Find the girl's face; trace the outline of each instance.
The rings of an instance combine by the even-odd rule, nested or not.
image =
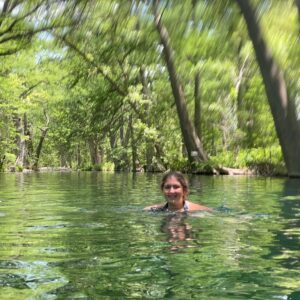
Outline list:
[[[174,176],[170,176],[165,182],[162,189],[164,196],[167,202],[171,204],[176,204],[183,203],[186,195],[186,192],[180,182]]]

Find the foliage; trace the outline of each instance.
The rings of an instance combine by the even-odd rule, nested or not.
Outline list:
[[[274,146],[272,147],[264,147],[246,149],[241,150],[237,153],[229,152],[224,152],[217,155],[218,156],[211,157],[210,165],[216,168],[217,167],[224,166],[234,168],[248,168],[256,173],[260,175],[286,175],[286,170],[284,166],[283,161],[281,150],[280,146]]]
[[[39,28],[48,27],[42,34],[34,35],[15,44],[14,53],[3,57],[0,67],[0,156],[6,154],[4,168],[14,165],[20,154],[18,139],[26,144],[28,165],[32,165],[43,128],[48,127],[39,162],[40,166],[65,166],[83,170],[134,170],[137,166],[152,170],[177,169],[191,171],[182,137],[160,42],[154,28],[151,5],[145,1],[125,1],[114,3],[108,0],[71,2],[68,13],[51,14],[51,7]],[[201,137],[204,147],[210,158],[209,163],[196,165],[196,169],[209,172],[219,165],[237,168],[251,168],[260,173],[274,173],[283,166],[283,160],[270,110],[265,95],[264,87],[246,31],[236,5],[230,1],[219,2],[195,1],[186,2],[170,1],[164,9],[163,20],[169,32],[175,62],[187,101],[189,115],[194,117],[195,91],[195,75],[200,74],[201,114]],[[287,75],[290,94],[297,100],[299,96],[299,46],[296,42],[298,28],[296,11],[291,1],[279,2],[259,7],[264,31]],[[32,18],[21,20],[11,33],[20,28],[25,32],[32,29]],[[29,125],[28,132],[22,133],[16,126],[16,118],[21,118],[24,122],[25,114]],[[9,53],[13,44],[2,43],[0,50]],[[10,26],[11,16],[1,26]],[[23,8],[25,13],[34,1]],[[44,10],[41,6],[37,14]],[[78,21],[74,27],[74,17]]]

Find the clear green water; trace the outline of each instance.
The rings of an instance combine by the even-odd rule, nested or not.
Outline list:
[[[300,299],[300,266],[299,262],[300,246],[300,180],[235,177],[208,177],[196,176],[190,177],[191,190],[189,199],[219,209],[212,214],[197,213],[193,215],[154,214],[142,211],[143,206],[163,202],[158,187],[161,174],[146,175],[142,174],[71,173],[53,174],[0,174],[0,299],[203,299],[221,300],[244,299]]]

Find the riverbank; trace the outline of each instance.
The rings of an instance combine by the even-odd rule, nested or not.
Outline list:
[[[175,169],[187,174],[194,174],[212,176],[220,176],[224,175],[233,176],[255,176],[278,177],[286,177],[288,176],[287,172],[285,168],[281,166],[277,166],[270,164],[259,164],[261,165],[256,165],[251,168],[234,168],[222,166],[218,166],[214,167],[207,165],[203,167],[192,170],[185,168],[181,168]],[[12,173],[17,172],[17,173],[52,172],[109,172],[115,172],[150,173],[162,173],[168,170],[166,169],[162,170],[146,171],[142,168],[133,172],[134,171],[128,170],[102,170],[98,168],[80,169],[74,169],[67,167],[41,167],[36,170],[30,169],[18,169],[14,167],[10,167],[7,171]]]
[[[43,167],[36,169],[38,170],[29,169],[23,168],[25,169],[16,169],[16,167],[10,167],[8,172],[10,172],[15,173],[13,172],[26,173],[43,172],[70,172],[74,171],[73,169],[66,167]]]

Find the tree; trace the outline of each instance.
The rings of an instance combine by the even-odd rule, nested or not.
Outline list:
[[[189,117],[184,94],[183,89],[181,84],[174,64],[173,57],[172,49],[170,45],[170,41],[168,32],[166,28],[162,22],[162,14],[158,10],[158,2],[157,0],[154,6],[155,24],[158,31],[163,48],[166,63],[170,78],[170,82],[176,106],[183,138],[186,147],[189,160],[191,164],[201,161],[207,161],[208,157],[204,151],[202,144],[197,134],[194,126]]]
[[[262,76],[268,100],[272,113],[276,130],[282,150],[289,176],[294,177],[300,177],[300,160],[299,156],[300,150],[300,139],[295,137],[300,137],[300,121],[298,118],[295,104],[295,100],[290,98],[283,72],[276,62],[264,38],[258,21],[254,11],[249,2],[249,0],[236,0],[239,6],[246,23],[251,41],[252,41],[258,63]]]
[[[298,21],[299,25],[298,23],[299,29],[299,37],[300,35],[300,0],[295,0],[295,4],[297,8],[298,12]]]
[[[244,165],[252,148],[275,146],[280,151],[271,115],[263,90],[263,86],[246,29],[240,26],[243,20],[235,1],[159,1],[164,8],[162,17],[157,8],[155,29],[153,21],[152,1],[120,1],[116,3],[109,0],[90,1],[84,0],[31,1],[5,1],[7,14],[3,14],[0,26],[0,51],[13,50],[17,52],[4,56],[0,71],[0,167],[17,160],[20,167],[27,158],[30,165],[34,164],[41,139],[43,140],[38,162],[40,166],[71,166],[81,168],[101,168],[105,165],[121,170],[137,170],[136,161],[146,170],[154,171],[172,168],[187,171],[194,162],[205,160],[198,155],[204,149],[214,163],[235,167],[240,166],[238,156],[242,152]],[[267,41],[269,45],[278,44],[273,55],[279,63],[288,63],[288,83],[293,99],[297,97],[299,58],[296,45],[292,47],[280,42],[291,35],[291,30],[298,32],[295,0],[288,0],[289,6],[284,10],[285,16],[292,16],[294,21],[287,23],[281,15],[280,36]],[[267,14],[261,21],[277,19],[280,6],[274,2],[269,6],[263,6]],[[7,42],[1,43],[1,31],[7,31]],[[19,5],[14,14],[11,6],[14,2]],[[45,124],[44,110],[49,117],[49,125]],[[266,32],[273,36],[275,25]],[[17,32],[26,34],[18,38]],[[45,140],[42,129],[47,133]],[[43,34],[34,34],[46,30]],[[289,51],[280,52],[282,48]]]
[[[35,0],[31,1],[25,0],[4,0],[2,4],[0,12],[0,56],[11,55],[29,46],[34,36],[39,33],[56,29],[66,29],[78,24],[85,8],[85,1],[76,0],[66,1],[55,0],[50,2],[46,0]]]

